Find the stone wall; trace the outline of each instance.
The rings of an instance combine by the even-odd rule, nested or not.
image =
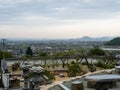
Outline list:
[[[83,81],[83,78],[90,75],[101,74],[102,72],[102,74],[106,73],[104,74],[108,73],[106,74],[111,74],[115,73],[115,69],[105,69],[107,70],[102,70],[94,72],[89,72],[81,76],[77,76],[69,79],[67,79],[63,81],[55,82],[49,85],[41,86],[41,90],[64,90],[60,88],[59,85],[61,83],[70,89],[71,89],[71,86],[72,82],[78,80]],[[84,85],[87,83],[83,82]]]

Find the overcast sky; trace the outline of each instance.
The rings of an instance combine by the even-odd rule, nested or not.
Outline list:
[[[120,36],[120,0],[0,0],[0,38],[78,38],[84,36],[100,37],[103,36]]]

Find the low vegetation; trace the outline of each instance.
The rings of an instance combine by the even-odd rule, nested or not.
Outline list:
[[[80,73],[84,70],[81,69],[80,64],[73,61],[72,60],[71,64],[68,64],[68,72],[67,72],[69,77],[73,77],[79,75],[80,75]]]

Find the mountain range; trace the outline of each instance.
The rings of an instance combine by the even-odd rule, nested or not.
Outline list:
[[[59,41],[60,40],[66,40],[64,41],[68,40],[72,41],[70,40],[75,41],[109,41],[113,39],[115,37],[106,37],[108,36],[104,37],[92,37],[88,36],[84,36],[80,38],[78,38],[64,39],[54,39],[46,38],[42,39],[36,38],[7,38],[7,40],[18,41],[37,41],[35,40],[40,41],[38,40],[42,41],[40,40],[44,41],[55,40]],[[2,40],[1,38],[0,40]]]
[[[80,38],[77,38],[75,40],[78,40],[78,41],[109,41],[109,40],[112,40],[114,37],[89,37],[89,36],[85,36]],[[74,40],[74,39],[73,40]]]

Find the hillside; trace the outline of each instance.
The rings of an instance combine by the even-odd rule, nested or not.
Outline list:
[[[72,40],[85,41],[108,41],[113,39],[113,37],[93,37],[85,36],[83,37],[74,39]]]
[[[119,46],[120,44],[120,37],[115,37],[117,38],[114,38],[106,43],[105,44],[105,45],[112,46]]]

